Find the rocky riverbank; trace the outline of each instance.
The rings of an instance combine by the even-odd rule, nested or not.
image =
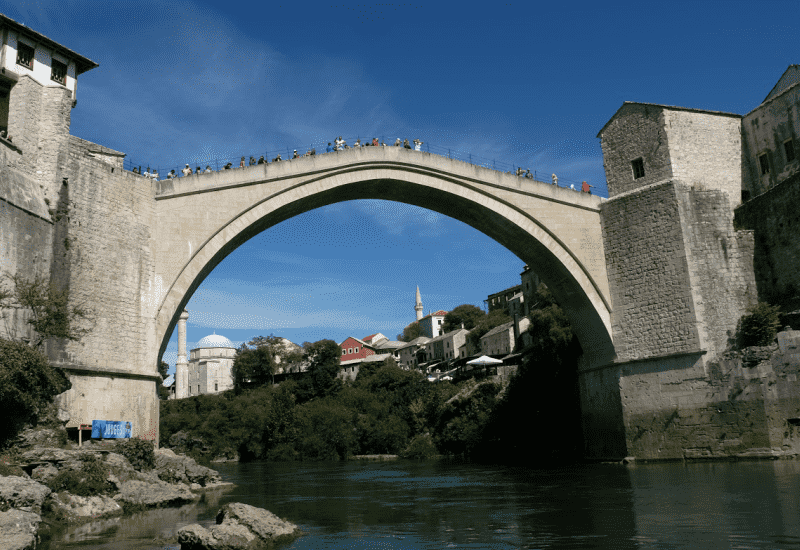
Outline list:
[[[72,524],[125,515],[153,508],[178,506],[198,501],[206,490],[229,486],[216,471],[198,464],[192,459],[165,449],[152,450],[152,467],[135,466],[113,445],[91,445],[80,448],[67,449],[55,447],[38,446],[4,455],[3,474],[0,478],[0,538],[3,550],[35,550],[52,529],[63,523]],[[252,548],[293,537],[298,533],[296,526],[278,519],[266,511],[236,503],[227,505],[220,512],[217,526],[208,531],[198,525],[191,536],[178,541],[183,549],[218,548],[217,541],[224,540],[227,549]]]

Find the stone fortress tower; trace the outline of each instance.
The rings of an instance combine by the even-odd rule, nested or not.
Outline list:
[[[416,314],[416,320],[419,321],[423,318],[423,305],[421,301],[421,297],[418,285],[416,289],[416,294],[415,307],[414,307]]]

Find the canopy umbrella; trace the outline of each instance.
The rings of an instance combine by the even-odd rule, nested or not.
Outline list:
[[[488,356],[484,355],[472,360],[467,362],[468,365],[475,365],[482,366],[497,365],[502,364],[502,360],[492,358]]]

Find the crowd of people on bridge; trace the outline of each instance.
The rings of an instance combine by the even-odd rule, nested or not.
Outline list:
[[[387,146],[387,144],[375,138],[362,144],[360,138],[355,141],[351,147],[340,135],[334,140],[333,145],[330,141],[325,152],[335,152],[350,149],[373,146]],[[267,164],[271,162],[262,155],[256,161],[255,156],[250,156],[248,162],[243,155],[239,163],[239,168]],[[205,174],[215,172],[208,164],[204,170],[198,165],[194,171],[187,163],[180,173],[183,177],[195,174]],[[408,139],[401,140],[398,136],[395,141],[394,146],[421,151],[422,141],[418,139],[413,139],[413,148]],[[160,180],[158,169],[151,170],[149,166],[143,174],[140,166],[132,169],[133,173],[142,175],[148,179]],[[313,156],[317,155],[316,150],[313,146],[302,155],[295,149],[291,155],[291,159]],[[175,170],[171,170],[164,179],[173,179],[179,177]],[[222,170],[228,170],[233,169],[233,163],[229,162],[223,166]],[[276,157],[272,159],[273,163],[283,161],[282,157],[279,152]]]
[[[356,139],[351,146],[339,135],[333,141],[327,144],[326,153],[336,152],[351,149],[356,149],[364,147],[389,147],[384,141],[377,138],[366,140],[362,143],[360,138]],[[244,155],[240,159],[238,168],[242,168],[283,161],[282,156],[279,152],[271,161],[267,160],[263,154],[256,160],[255,156],[249,156],[249,162]],[[422,151],[421,147],[425,143],[416,138],[410,143],[408,139],[397,138],[391,146],[400,147],[411,150]],[[203,170],[199,165],[193,170],[188,163],[180,172],[183,177],[195,174],[208,174],[214,171],[209,164]],[[132,172],[154,180],[160,180],[158,169],[151,170],[149,165],[144,173],[141,172],[141,166],[133,168]],[[530,170],[520,167],[509,173],[528,179],[536,179]],[[316,150],[313,146],[303,154],[299,154],[296,148],[291,155],[291,159],[313,156],[317,155]],[[590,194],[592,186],[583,180],[580,191]],[[164,179],[172,179],[180,177],[173,168]],[[233,162],[228,162],[220,170],[228,170],[233,169]],[[551,177],[553,185],[558,186],[558,178],[554,172]],[[575,184],[571,183],[569,188],[577,192]]]

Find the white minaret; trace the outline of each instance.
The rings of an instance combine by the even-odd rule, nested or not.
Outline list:
[[[421,297],[418,285],[416,291],[416,300],[414,308],[416,312],[416,320],[418,321],[422,319],[423,315],[423,306],[421,301]]]
[[[178,352],[176,364],[175,382],[176,386],[176,399],[188,397],[188,365],[186,351],[186,322],[188,318],[188,312],[184,309],[179,318],[178,325]]]

